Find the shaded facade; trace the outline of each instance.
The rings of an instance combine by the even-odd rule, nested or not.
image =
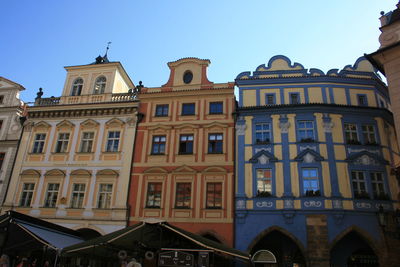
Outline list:
[[[300,266],[358,266],[362,261],[365,266],[399,266],[389,261],[397,258],[388,248],[388,238],[383,231],[396,222],[379,220],[378,211],[383,215],[393,214],[398,207],[399,186],[393,171],[395,163],[399,161],[399,151],[387,88],[374,71],[371,64],[364,58],[359,58],[355,64],[346,66],[341,70],[335,69],[324,73],[317,69],[305,69],[300,63],[293,63],[285,56],[275,56],[265,65],[261,65],[253,72],[244,72],[238,75],[235,81],[239,89],[239,103],[236,126],[236,152],[235,247],[253,254],[256,266],[273,265],[272,253],[280,267],[296,263]]]
[[[140,112],[144,119],[138,124],[129,199],[131,225],[145,218],[152,217],[161,219],[184,229],[228,245],[233,245],[233,205],[234,183],[234,122],[232,114],[235,108],[235,104],[233,83],[214,84],[207,79],[207,71],[210,61],[193,58],[184,58],[168,64],[171,73],[167,84],[157,88],[143,88],[140,94]]]
[[[138,101],[134,95],[127,91],[134,86],[120,62],[111,62],[105,57],[99,56],[93,64],[65,67],[67,74],[64,88],[61,97],[42,98],[43,92],[39,91],[34,105],[28,108],[27,114],[17,158],[8,192],[2,210],[11,209],[59,224],[80,231],[88,236],[108,233],[125,227],[127,220],[127,202],[129,177],[136,126]]]

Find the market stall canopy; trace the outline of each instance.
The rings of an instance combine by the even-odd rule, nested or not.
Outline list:
[[[139,250],[156,252],[165,249],[204,249],[212,251],[216,254],[238,258],[245,261],[249,261],[249,255],[241,251],[229,247],[222,244],[184,230],[169,224],[164,221],[144,221],[142,222],[120,230],[85,242],[67,247],[62,250],[62,256],[69,257],[79,256],[114,257],[121,251],[133,252]]]
[[[43,220],[10,210],[0,217],[0,243],[3,253],[15,254],[12,252],[19,251],[39,249],[46,247],[55,250],[59,250],[67,246],[83,242],[83,240],[78,232]]]

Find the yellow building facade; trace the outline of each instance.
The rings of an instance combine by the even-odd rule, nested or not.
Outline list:
[[[93,64],[65,67],[67,76],[61,97],[42,98],[43,93],[40,89],[34,105],[28,108],[27,118],[25,122],[20,146],[10,184],[2,210],[11,209],[59,224],[76,230],[80,230],[85,234],[105,234],[125,227],[127,220],[127,200],[137,118],[138,101],[133,93],[127,91],[134,85],[120,63],[108,61],[107,57],[99,56]]]

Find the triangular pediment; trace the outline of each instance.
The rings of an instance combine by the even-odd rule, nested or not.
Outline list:
[[[71,128],[75,126],[73,123],[67,120],[64,120],[60,122],[56,125],[58,129],[59,128],[64,127]]]
[[[144,171],[144,173],[151,173],[158,174],[163,173],[167,173],[169,172],[165,169],[160,167],[153,167],[151,168],[150,168]]]
[[[295,157],[295,160],[298,161],[306,163],[311,163],[319,161],[323,161],[324,159],[319,153],[314,150],[307,148],[299,153],[297,157]]]
[[[359,165],[387,165],[390,163],[389,162],[379,155],[370,152],[366,150],[363,151],[351,154],[346,160],[348,162],[352,164]]]
[[[252,163],[255,163],[266,164],[271,162],[275,162],[279,160],[271,153],[265,150],[261,150],[258,152],[250,159],[248,160]]]
[[[110,120],[106,122],[106,125],[110,127],[119,127],[125,124],[126,123],[121,120],[117,118],[114,118],[110,119]]]
[[[181,166],[175,169],[173,172],[186,173],[195,173],[196,171],[196,170],[188,166],[184,165],[182,166]]]
[[[4,88],[15,87],[19,89],[20,90],[24,90],[25,88],[21,85],[6,78],[0,76],[0,87]]]
[[[34,124],[35,129],[36,128],[50,128],[51,126],[50,124],[44,121],[41,121]]]
[[[99,123],[91,119],[88,119],[86,120],[81,123],[81,126],[86,127],[95,127],[99,125]]]

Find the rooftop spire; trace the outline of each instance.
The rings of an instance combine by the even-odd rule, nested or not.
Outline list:
[[[109,47],[112,42],[108,42],[107,44],[106,51],[104,57],[105,58],[107,58],[107,54],[109,49]]]

